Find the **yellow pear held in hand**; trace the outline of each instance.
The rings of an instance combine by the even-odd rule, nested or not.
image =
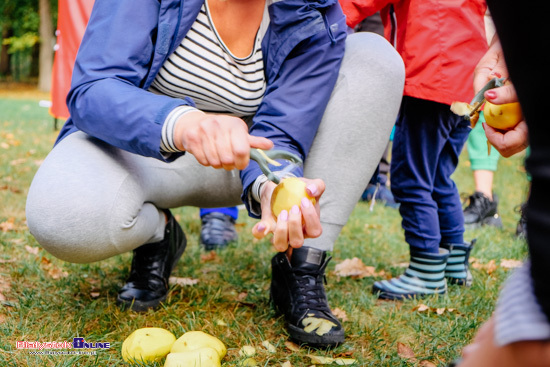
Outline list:
[[[302,198],[307,197],[313,204],[317,201],[306,192],[306,183],[301,179],[293,177],[289,177],[282,180],[275,188],[272,194],[271,201],[272,212],[276,218],[283,209],[288,211],[295,205],[300,206]]]
[[[125,339],[122,346],[122,356],[125,361],[130,363],[135,362],[150,362],[162,359],[164,357],[169,353],[176,338],[170,331],[162,328],[142,328],[136,330]]]
[[[201,348],[207,347],[211,348],[216,351],[218,355],[220,360],[223,359],[226,354],[227,350],[225,345],[217,338],[204,332],[200,331],[190,331],[185,333],[173,343],[170,353],[178,353],[192,351]]]
[[[493,128],[503,130],[508,130],[514,128],[523,118],[522,111],[519,103],[516,102],[512,103],[497,105],[486,101],[483,110],[486,123]]]
[[[204,347],[185,352],[169,353],[165,362],[164,367],[221,367],[221,360],[216,350],[208,347]]]

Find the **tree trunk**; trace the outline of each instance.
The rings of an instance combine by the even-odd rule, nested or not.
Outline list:
[[[11,75],[11,56],[8,52],[9,45],[5,45],[2,43],[0,50],[0,75],[5,77]],[[13,36],[13,31],[11,27],[6,24],[5,25],[2,30],[2,40]]]
[[[50,92],[52,80],[53,56],[54,32],[50,4],[50,0],[39,0],[39,8],[40,24],[39,31],[40,41],[39,64],[39,73],[38,88],[42,91]]]

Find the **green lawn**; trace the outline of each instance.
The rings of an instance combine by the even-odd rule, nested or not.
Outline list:
[[[0,99],[0,366],[107,366],[124,365],[120,352],[122,341],[135,329],[148,326],[164,327],[178,336],[189,330],[202,330],[220,338],[229,347],[223,366],[240,366],[244,359],[237,353],[243,345],[255,346],[257,351],[255,358],[259,366],[280,366],[287,362],[294,366],[309,366],[313,364],[308,355],[355,358],[358,366],[444,366],[457,357],[479,327],[491,314],[502,282],[511,271],[499,263],[503,259],[522,260],[526,254],[526,243],[515,238],[515,227],[520,215],[515,208],[524,201],[527,185],[522,156],[500,161],[495,180],[495,191],[500,197],[500,211],[505,229],[484,228],[466,232],[466,239],[478,238],[478,242],[472,254],[475,259],[474,284],[468,290],[453,285],[446,296],[400,302],[379,301],[371,293],[372,283],[381,277],[350,278],[334,276],[334,266],[344,260],[355,257],[389,275],[398,275],[403,271],[402,263],[408,261],[408,248],[404,242],[398,211],[377,204],[371,212],[367,203],[359,202],[335,247],[327,276],[328,295],[332,308],[342,309],[347,333],[346,343],[334,350],[289,349],[283,320],[274,313],[269,303],[270,260],[274,253],[269,241],[255,241],[250,233],[254,222],[242,211],[238,222],[239,242],[214,256],[205,256],[198,247],[200,224],[197,208],[183,208],[174,211],[188,237],[188,247],[174,274],[178,277],[196,279],[196,285],[172,286],[167,302],[155,312],[139,313],[119,310],[115,304],[117,291],[128,274],[131,256],[126,254],[98,263],[84,265],[61,262],[42,250],[28,231],[25,222],[25,198],[33,176],[55,140],[52,118],[35,97],[18,98],[3,94]],[[16,348],[16,341],[71,341],[75,337],[83,337],[89,342],[111,342],[111,349],[97,351],[97,355],[31,355],[28,350]],[[454,177],[461,192],[473,192],[473,180],[465,152]],[[267,340],[277,347],[276,353],[269,353],[260,344]],[[429,306],[429,310],[423,312],[419,305]]]

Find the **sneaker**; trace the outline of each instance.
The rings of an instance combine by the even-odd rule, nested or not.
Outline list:
[[[185,235],[182,229],[170,212],[166,211],[168,217],[168,221],[166,225],[164,239],[160,242],[142,245],[133,251],[133,257],[130,274],[126,284],[121,289],[118,294],[117,303],[124,307],[128,307],[135,311],[144,311],[156,307],[165,300],[169,289],[169,277],[173,269],[185,250],[187,242]]]
[[[373,198],[377,201],[383,202],[385,206],[393,208],[398,208],[400,204],[396,202],[394,197],[390,189],[385,185],[380,185],[377,191],[377,186],[373,184],[369,184],[365,190],[362,195],[361,200],[364,201],[370,202]]]
[[[498,198],[496,194],[493,194],[493,202],[481,192],[476,192],[468,198],[469,202],[468,206],[463,210],[465,227],[470,228],[476,228],[485,225],[493,226],[498,228],[502,228],[502,221],[497,211],[498,207]]]
[[[287,329],[291,339],[298,343],[320,348],[333,347],[343,343],[345,339],[345,335],[342,325],[332,313],[328,303],[323,283],[325,279],[324,274],[327,265],[330,260],[324,251],[306,247],[302,247],[293,250],[290,262],[285,253],[279,253],[273,257],[272,264],[271,299],[276,310],[284,315],[287,325]]]
[[[527,238],[527,202],[521,204],[519,208],[515,210],[520,213],[520,219],[517,224],[516,231],[516,236],[520,238]]]
[[[208,251],[219,249],[226,247],[229,243],[238,240],[238,235],[235,226],[235,219],[228,215],[217,212],[211,212],[201,217],[201,222],[202,224],[200,238],[200,244]]]
[[[445,270],[450,251],[441,247],[438,253],[433,253],[411,250],[409,265],[404,274],[395,278],[375,282],[373,286],[373,293],[378,295],[378,298],[392,300],[401,300],[413,298],[421,298],[426,296],[446,293],[447,287],[445,276]]]

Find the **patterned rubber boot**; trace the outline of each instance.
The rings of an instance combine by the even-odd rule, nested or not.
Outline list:
[[[378,298],[393,300],[401,300],[411,298],[421,298],[426,296],[445,293],[447,289],[447,285],[445,277],[445,269],[449,255],[449,250],[440,248],[438,253],[433,253],[411,250],[411,257],[409,265],[404,274],[396,278],[375,282],[373,288],[373,293],[378,294]]]
[[[468,287],[472,285],[473,277],[469,268],[469,257],[472,249],[476,242],[474,238],[470,243],[466,242],[462,244],[456,244],[442,243],[441,247],[450,251],[450,253],[445,270],[445,276],[449,284],[454,284]]]

